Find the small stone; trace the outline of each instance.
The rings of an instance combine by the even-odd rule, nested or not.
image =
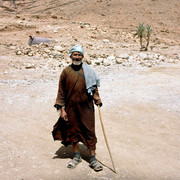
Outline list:
[[[161,54],[159,57],[159,61],[164,61],[165,59]]]
[[[151,54],[149,54],[147,58],[150,60],[154,59],[153,58],[153,55]]]
[[[10,49],[15,50],[16,48],[16,46],[10,46]]]
[[[147,54],[143,53],[141,53],[140,52],[139,57],[144,60],[147,59]]]
[[[57,27],[54,31],[54,33],[57,33],[60,29],[60,27]]]
[[[153,54],[153,58],[154,58],[158,59],[159,57],[159,55],[157,54]]]
[[[168,59],[167,62],[170,63],[174,63],[174,60],[172,59]]]
[[[123,62],[122,65],[126,67],[131,67],[133,65],[127,62]]]
[[[21,50],[17,50],[16,53],[16,55],[21,55],[22,53],[22,51]]]
[[[34,64],[32,64],[28,63],[25,68],[25,69],[29,69],[36,68]]]
[[[60,46],[54,46],[54,50],[61,52],[65,51],[64,50],[64,48]]]
[[[110,61],[112,61],[116,59],[115,56],[109,56],[106,58]]]
[[[20,18],[20,14],[19,16],[17,13],[16,18]]]
[[[31,49],[27,48],[24,49],[24,54],[27,55],[31,52]]]
[[[103,39],[103,43],[108,43],[111,42],[107,39]]]
[[[129,59],[129,54],[125,53],[120,55],[119,54],[119,58],[125,59]]]
[[[58,18],[57,15],[51,15],[51,18],[57,19]]]
[[[28,56],[33,56],[33,54],[34,53],[30,52],[29,51]]]
[[[133,56],[129,56],[129,57],[128,61],[131,62],[135,61],[134,60],[134,57]]]
[[[103,62],[103,58],[99,57],[98,57],[97,61],[101,63]]]
[[[43,55],[44,58],[48,58],[48,56],[45,52]]]
[[[96,60],[94,62],[95,65],[100,65],[101,64],[100,61]]]
[[[106,66],[110,66],[111,65],[111,61],[107,59],[104,59],[103,61],[103,65]]]
[[[86,58],[85,62],[90,65],[91,64],[92,64],[91,60],[87,59]]]
[[[144,64],[148,67],[152,67],[152,63],[150,62],[148,62]]]
[[[116,58],[116,63],[118,64],[122,64],[123,62],[124,61],[120,58]]]

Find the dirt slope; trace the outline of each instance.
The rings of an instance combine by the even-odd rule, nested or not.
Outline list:
[[[45,14],[49,15],[50,14],[57,15],[69,20],[70,21],[86,22],[101,25],[104,27],[119,29],[124,29],[130,32],[135,30],[135,27],[140,23],[150,24],[154,32],[155,37],[173,44],[180,44],[180,28],[180,4],[179,0],[140,0],[129,1],[123,0],[92,0],[90,1],[86,0],[71,0],[73,1],[65,0],[47,0],[29,1],[25,0],[23,1],[17,1],[17,9],[13,9],[13,5],[9,8],[8,4],[5,6],[0,6],[1,13],[12,11],[13,13],[26,14],[32,15],[33,14],[38,14],[40,15]]]

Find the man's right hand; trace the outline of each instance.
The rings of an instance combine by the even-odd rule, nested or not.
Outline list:
[[[61,108],[61,117],[62,117],[64,121],[68,121],[67,113],[66,112],[64,108]]]

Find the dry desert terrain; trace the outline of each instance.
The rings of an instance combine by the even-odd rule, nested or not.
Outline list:
[[[180,0],[135,0],[131,1],[123,0],[34,0],[18,0],[16,9],[8,0],[0,4],[0,111],[1,115],[0,122],[0,179],[5,180],[109,180],[180,180],[180,174]],[[71,170],[65,167],[73,156],[72,147],[63,147],[59,141],[53,141],[51,133],[53,126],[58,118],[59,114],[53,106],[56,98],[59,76],[63,68],[69,64],[68,51],[71,46],[77,44],[83,45],[85,52],[85,61],[91,64],[101,78],[100,94],[103,104],[101,111],[102,118],[117,174],[112,171],[112,164],[106,146],[99,119],[98,109],[96,107],[96,132],[98,140],[97,147],[97,159],[103,164],[104,168],[102,172],[95,172],[90,168],[88,163],[89,153],[86,147],[81,144],[80,149],[83,160],[75,169]],[[152,29],[148,51],[140,51],[139,39],[133,36],[139,23],[149,24]],[[48,38],[52,40],[51,44],[44,44],[33,46],[28,45],[29,35]]]

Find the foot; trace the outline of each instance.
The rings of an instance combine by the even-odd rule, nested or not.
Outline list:
[[[90,167],[96,171],[102,171],[103,170],[103,166],[95,159],[96,160],[91,161],[89,165]]]
[[[67,167],[71,169],[75,168],[81,161],[82,163],[82,159],[80,156],[79,158],[75,157],[68,163]]]

